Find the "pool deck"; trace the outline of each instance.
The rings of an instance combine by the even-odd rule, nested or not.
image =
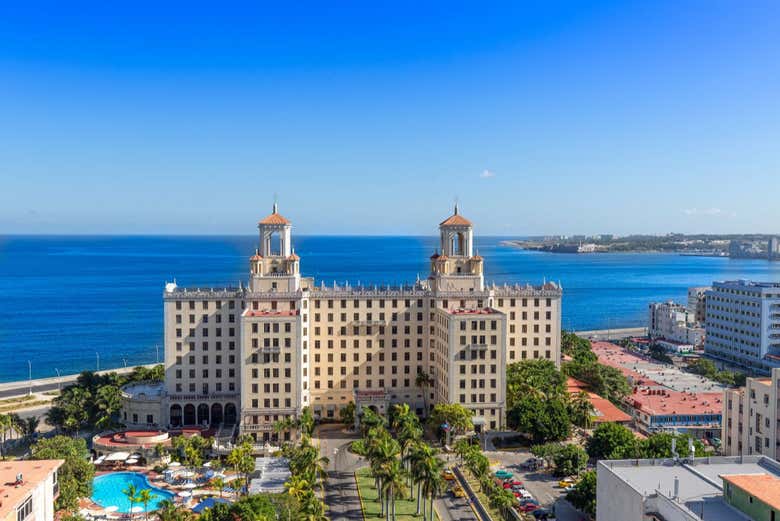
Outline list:
[[[152,486],[162,489],[175,494],[183,490],[190,490],[177,485],[173,485],[165,482],[162,475],[149,468],[140,466],[127,466],[119,470],[103,470],[95,472],[95,477],[121,472],[131,472],[144,475]],[[95,502],[90,498],[82,498],[79,502],[79,510],[86,510],[95,515],[106,516],[110,519],[127,519],[131,515],[124,513],[108,513],[104,511],[104,507]],[[193,496],[182,503],[182,498],[175,496],[174,501],[178,504],[182,504],[186,506],[194,506],[193,499],[201,497],[219,497],[219,491],[208,486],[204,486],[191,490]],[[223,492],[222,497],[235,500],[235,494]],[[238,478],[231,473],[226,476],[226,481]],[[59,520],[61,516],[55,518]]]

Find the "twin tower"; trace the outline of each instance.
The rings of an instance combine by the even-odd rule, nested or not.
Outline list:
[[[430,258],[430,275],[426,283],[429,289],[436,292],[461,291],[480,291],[484,290],[483,261],[482,257],[474,253],[473,224],[460,214],[456,204],[452,215],[440,223],[440,248]],[[278,207],[275,202],[272,213],[258,222],[259,238],[259,247],[250,259],[250,290],[255,291],[276,291],[293,292],[313,285],[313,280],[300,277],[300,257],[296,255],[291,245],[292,222],[278,213]]]

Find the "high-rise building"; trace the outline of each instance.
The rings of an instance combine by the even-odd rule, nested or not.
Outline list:
[[[706,329],[705,352],[708,356],[739,366],[760,374],[768,374],[773,367],[780,367],[780,283],[764,283],[739,280],[739,281],[714,282],[712,290],[706,293]]]
[[[688,318],[695,324],[703,327],[706,319],[706,292],[713,288],[706,286],[701,287],[690,287],[688,290],[687,306],[688,310]]]
[[[689,310],[686,306],[672,302],[649,304],[648,336],[655,340],[665,340],[672,343],[685,346],[700,348],[704,340],[704,329],[696,326]]]
[[[724,401],[722,425],[722,450],[724,455],[742,455],[763,454],[775,459],[780,457],[780,445],[778,437],[778,423],[780,416],[778,412],[780,377],[780,369],[773,369],[770,377],[747,378],[745,386],[737,389],[731,388],[724,389]]]
[[[482,257],[475,253],[472,223],[456,211],[439,225],[440,247],[430,258],[430,277],[401,287],[326,286],[300,275],[301,260],[292,247],[291,222],[279,214],[275,204],[272,213],[258,223],[259,247],[249,259],[249,282],[233,288],[184,288],[168,283],[164,293],[165,351],[166,381],[161,400],[161,426],[240,424],[240,432],[250,434],[259,441],[278,441],[274,422],[297,417],[306,406],[317,416],[335,419],[349,402],[385,413],[392,403],[406,402],[420,414],[440,402],[460,403],[472,411],[476,429],[501,429],[505,424],[505,365],[527,359],[547,359],[560,364],[561,287],[549,281],[541,285],[485,285]],[[282,432],[281,439],[289,439],[292,432]]]

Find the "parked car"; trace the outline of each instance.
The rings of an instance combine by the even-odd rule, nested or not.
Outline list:
[[[448,481],[452,481],[456,479],[455,478],[453,471],[450,469],[446,469],[442,471],[441,476],[444,480]]]
[[[529,513],[541,508],[538,504],[528,503],[529,504],[522,505],[520,506],[520,510],[524,512]]]
[[[545,520],[549,518],[550,517],[552,513],[548,510],[544,508],[540,508],[531,512],[535,519],[541,520]]]
[[[576,483],[573,479],[569,478],[568,478],[561,480],[558,482],[558,486],[565,489],[565,488],[575,484]]]
[[[452,490],[453,496],[457,498],[462,498],[466,497],[466,495],[463,489],[459,486],[455,486]]]
[[[513,473],[510,472],[502,469],[495,472],[495,476],[502,479],[506,479],[511,478],[513,477]]]

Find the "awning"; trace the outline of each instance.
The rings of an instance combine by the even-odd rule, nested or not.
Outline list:
[[[106,456],[105,461],[123,461],[127,460],[130,456],[131,455],[127,452],[116,452]]]

